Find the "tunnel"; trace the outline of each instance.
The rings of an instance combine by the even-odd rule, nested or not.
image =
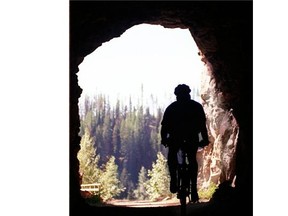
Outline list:
[[[235,185],[235,195],[227,202],[225,190],[219,192],[212,205],[203,206],[201,211],[196,208],[190,215],[213,215],[218,214],[227,215],[237,211],[246,215],[252,215],[253,185],[253,135],[252,108],[253,94],[252,33],[253,6],[252,1],[235,1],[227,2],[223,1],[151,2],[92,2],[70,1],[69,6],[70,25],[69,32],[70,51],[69,96],[69,116],[70,120],[69,135],[69,186],[70,192],[69,197],[70,215],[87,215],[93,213],[100,215],[108,214],[125,215],[129,214],[144,215],[162,214],[171,215],[176,215],[177,211],[170,207],[153,210],[157,212],[151,213],[151,209],[137,209],[118,208],[115,212],[115,207],[99,208],[89,206],[80,195],[79,174],[79,162],[76,156],[80,148],[79,126],[80,128],[78,101],[82,91],[78,84],[77,75],[79,68],[85,57],[90,54],[103,44],[114,38],[119,37],[128,29],[139,24],[144,24],[160,25],[166,28],[178,28],[189,29],[191,35],[199,49],[199,54],[207,66],[207,85],[203,87],[201,95],[204,102],[204,107],[209,116],[208,120],[216,124],[215,128],[220,130],[219,134],[225,134],[221,130],[223,124],[219,123],[214,119],[218,109],[235,125],[236,131],[233,131],[235,143],[235,157],[233,161],[233,167],[225,169],[232,172],[221,176],[221,182],[236,176]]]

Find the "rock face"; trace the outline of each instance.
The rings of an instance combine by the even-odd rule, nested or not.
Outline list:
[[[210,144],[204,151],[198,152],[197,158],[199,163],[198,186],[199,188],[208,187],[212,182],[218,185],[221,183],[228,181],[233,181],[236,176],[235,168],[236,166],[236,147],[238,139],[239,127],[231,109],[227,110],[223,107],[225,100],[222,93],[216,90],[216,86],[215,79],[213,79],[212,69],[210,64],[206,63],[207,68],[202,75],[201,95],[205,112],[207,116],[207,128],[208,128]]]
[[[80,123],[78,113],[78,99],[82,92],[78,84],[77,77],[78,67],[86,56],[98,48],[101,44],[119,36],[132,26],[144,23],[161,25],[167,28],[185,28],[189,30],[199,49],[199,53],[207,66],[207,70],[203,72],[201,95],[205,111],[207,115],[207,123],[210,135],[211,144],[203,151],[198,154],[200,173],[200,185],[206,185],[210,182],[220,183],[230,180],[237,176],[235,186],[237,196],[245,206],[248,213],[252,215],[252,151],[253,147],[252,136],[252,79],[253,75],[252,60],[252,1],[224,2],[204,2],[197,1],[191,2],[113,2],[106,1],[102,2],[84,2],[70,1],[70,8],[70,203],[71,211],[88,208],[81,197],[80,192],[77,153],[80,148],[80,138],[78,134]]]

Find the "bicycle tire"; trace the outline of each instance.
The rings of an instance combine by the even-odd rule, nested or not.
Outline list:
[[[181,207],[181,216],[186,216],[186,205],[187,207],[186,200],[186,195],[185,197],[180,199]]]
[[[190,183],[189,172],[187,164],[185,162],[182,164],[178,164],[178,192],[177,196],[180,201],[180,206],[181,216],[185,216],[186,215],[187,199],[187,195],[189,199]],[[181,156],[184,157],[186,157],[186,155]]]

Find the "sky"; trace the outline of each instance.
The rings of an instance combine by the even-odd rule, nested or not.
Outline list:
[[[135,104],[141,96],[141,87],[143,84],[143,92],[144,104],[149,105],[151,93],[157,99],[160,106],[165,106],[176,98],[173,93],[175,86],[185,83],[191,87],[199,87],[201,79],[201,73],[204,67],[204,63],[200,59],[198,53],[198,49],[188,29],[175,29],[165,28],[159,25],[142,24],[134,26],[127,30],[119,37],[104,43],[92,53],[86,57],[79,67],[78,78],[78,83],[83,90],[82,99],[84,95],[92,95],[96,93],[103,93],[109,97],[113,105],[118,97],[121,100],[128,102],[130,95]]]

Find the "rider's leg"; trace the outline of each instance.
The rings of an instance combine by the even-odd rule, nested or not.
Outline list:
[[[170,189],[171,193],[176,193],[177,191],[177,163],[178,165],[177,156],[177,150],[173,148],[170,147],[168,153],[168,166],[171,180],[170,181]]]
[[[197,189],[197,183],[198,169],[198,165],[196,157],[197,150],[192,152],[188,155],[189,163],[191,171],[191,201],[193,202],[197,202],[199,199]]]

